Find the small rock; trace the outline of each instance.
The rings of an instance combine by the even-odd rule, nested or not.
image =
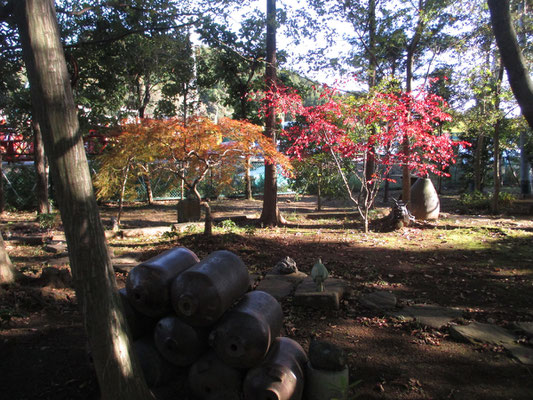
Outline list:
[[[344,350],[338,346],[326,341],[313,340],[310,345],[309,350],[309,360],[313,368],[332,371],[342,371],[346,366],[346,356]]]
[[[282,275],[294,273],[298,272],[297,266],[295,261],[291,258],[287,256],[276,264],[272,271],[273,273]]]

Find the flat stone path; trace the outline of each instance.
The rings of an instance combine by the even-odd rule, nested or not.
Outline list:
[[[476,322],[472,322],[466,325],[454,325],[450,327],[450,335],[455,339],[459,341],[464,341],[474,343],[487,343],[496,345],[511,344],[517,340],[516,336],[507,330],[496,325]]]
[[[442,306],[427,304],[418,304],[406,307],[397,312],[390,314],[393,316],[405,321],[415,321],[420,324],[426,326],[436,329],[440,329],[444,326],[448,325],[453,321],[463,316],[463,311],[459,309],[442,307]]]
[[[397,299],[395,295],[389,292],[385,291],[378,291],[362,295],[359,299],[360,304],[367,308],[374,310],[381,311],[395,310],[397,303]]]

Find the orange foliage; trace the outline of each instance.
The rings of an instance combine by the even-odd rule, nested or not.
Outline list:
[[[254,156],[263,156],[267,162],[277,163],[287,172],[292,168],[288,158],[277,150],[273,144],[263,134],[263,128],[248,122],[222,118],[218,124],[204,117],[193,117],[188,120],[186,126],[178,119],[159,120],[151,119],[143,119],[135,123],[122,124],[117,128],[118,134],[112,149],[101,157],[102,165],[113,165],[113,168],[125,168],[129,161],[133,169],[136,163],[151,163],[154,168],[165,169],[171,171],[181,178],[189,188],[194,190],[196,186],[206,175],[209,170],[220,184],[228,184],[240,165],[244,164],[247,158]]]

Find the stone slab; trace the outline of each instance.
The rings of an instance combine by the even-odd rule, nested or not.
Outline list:
[[[506,343],[502,345],[512,356],[525,365],[533,365],[533,348],[517,344]]]
[[[50,253],[59,254],[63,254],[67,253],[68,250],[67,245],[65,242],[54,242],[47,244],[44,248],[44,250]]]
[[[533,322],[515,322],[514,325],[516,329],[525,334],[525,335],[529,337],[533,337]]]
[[[291,295],[293,292],[296,284],[290,280],[286,279],[284,275],[266,275],[259,283],[255,289],[266,292],[273,296],[278,301]]]
[[[415,321],[421,324],[435,329],[439,329],[456,319],[462,317],[463,311],[459,309],[442,307],[437,305],[425,304],[417,304],[412,306],[406,307],[399,311],[390,314],[392,316],[407,321]]]
[[[266,277],[274,276],[281,277],[286,280],[291,282],[296,285],[300,284],[303,280],[307,278],[308,276],[306,273],[299,271],[293,273],[285,274],[281,274],[279,273],[273,268],[266,273]]]
[[[488,343],[496,345],[510,344],[514,344],[517,338],[512,333],[505,329],[496,325],[476,322],[473,322],[467,325],[452,325],[450,328],[450,333],[451,337],[459,341],[464,341],[474,343]]]
[[[306,277],[300,285],[298,286],[294,295],[294,304],[319,309],[334,309],[336,310],[340,308],[340,301],[345,295],[349,293],[349,287],[346,281],[335,278],[329,278],[324,283],[324,292],[317,292],[315,283],[311,277]]]
[[[396,308],[397,300],[396,296],[390,292],[384,291],[378,291],[362,295],[359,299],[360,304],[367,308],[375,310],[384,311],[392,310]]]
[[[14,235],[9,238],[9,241],[15,244],[24,245],[35,246],[39,246],[44,244],[47,238],[46,236],[40,235],[17,236]]]
[[[135,266],[139,264],[138,260],[132,257],[126,256],[122,257],[117,257],[112,259],[113,268],[117,271],[120,272],[125,273],[129,273]]]
[[[69,257],[59,257],[61,258],[51,259],[48,261],[48,265],[53,266],[60,266],[69,265],[70,262]]]

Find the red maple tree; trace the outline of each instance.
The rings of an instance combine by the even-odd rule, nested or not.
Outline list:
[[[382,182],[387,179],[388,173],[393,166],[407,166],[411,171],[419,176],[426,177],[431,173],[447,176],[446,170],[455,160],[455,147],[466,142],[454,141],[448,133],[435,134],[436,128],[445,122],[451,120],[451,116],[445,111],[446,103],[441,97],[421,90],[415,93],[376,93],[372,96],[357,98],[353,96],[340,95],[335,89],[325,86],[322,90],[319,105],[305,107],[297,93],[286,88],[279,88],[274,92],[265,93],[265,96],[275,103],[278,112],[292,115],[296,123],[282,131],[290,143],[287,153],[290,157],[300,160],[318,152],[328,152],[333,156],[348,194],[364,221],[365,231],[368,231],[369,220],[368,215]],[[362,185],[356,193],[350,186],[343,165],[346,160],[356,164],[355,174]],[[407,152],[402,144],[407,138],[409,145]]]

